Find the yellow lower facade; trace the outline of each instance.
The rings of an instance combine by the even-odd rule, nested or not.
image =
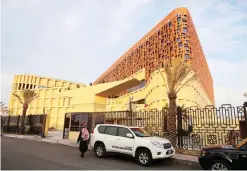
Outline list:
[[[29,87],[29,89],[34,89],[40,96],[30,104],[26,114],[41,114],[45,113],[49,115],[49,128],[53,127],[59,130],[63,130],[65,113],[82,112],[94,112],[117,111],[125,111],[129,109],[129,102],[131,98],[133,103],[137,103],[131,107],[134,111],[138,111],[142,109],[149,110],[156,109],[161,110],[168,102],[166,90],[166,78],[164,69],[157,70],[153,72],[149,80],[145,80],[145,69],[143,69],[124,80],[89,86],[81,84],[63,81],[63,85],[56,82],[62,81],[49,78],[42,77],[42,82],[37,82],[32,83],[32,77],[39,78],[38,76],[28,75],[18,75],[14,77],[13,88],[11,93],[10,100],[8,107],[11,115],[20,115],[22,112],[22,106],[17,99],[12,95],[14,92],[18,93],[21,89],[16,88],[20,84],[31,84],[36,86]],[[202,107],[209,105],[213,105],[214,102],[210,101],[199,80],[194,80],[181,89],[177,96],[177,104],[187,107],[195,106]],[[112,97],[120,92],[132,89],[132,91],[122,96],[116,97]],[[139,88],[134,89],[132,88],[140,85],[144,85]],[[74,137],[73,133],[70,133],[70,136]],[[145,85],[142,81],[146,81]]]

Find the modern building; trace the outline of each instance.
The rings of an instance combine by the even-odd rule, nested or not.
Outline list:
[[[200,83],[201,83],[204,90],[211,102],[214,103],[213,81],[199,40],[189,11],[185,8],[179,8],[174,10],[157,25],[147,34],[132,47],[123,55],[106,71],[93,83],[96,84],[103,83],[121,80],[133,74],[143,68],[147,69],[146,70],[146,76],[145,80],[148,80],[154,71],[163,67],[165,59],[181,58],[181,60],[185,60],[186,62],[191,63],[193,70],[198,74]],[[120,95],[126,93],[128,92],[121,92]]]
[[[129,109],[130,100],[135,104],[132,109],[138,111],[142,109],[148,110],[155,109],[161,110],[168,102],[168,98],[166,92],[166,82],[164,68],[164,60],[179,58],[186,61],[198,75],[198,79],[190,82],[187,86],[184,86],[178,94],[177,102],[179,105],[203,107],[214,104],[214,100],[213,83],[209,69],[198,38],[189,12],[186,8],[179,8],[174,10],[121,57],[102,75],[95,81],[93,85],[86,85],[72,82],[30,75],[15,75],[9,105],[8,107],[12,115],[22,114],[22,107],[12,93],[20,91],[22,89],[34,89],[40,94],[39,98],[32,102],[27,112],[28,114],[45,113],[49,114],[50,118],[49,126],[62,130],[64,125],[65,113],[84,112],[88,112],[125,111]],[[76,136],[78,132],[70,133],[71,138]],[[77,120],[75,118],[70,120]]]

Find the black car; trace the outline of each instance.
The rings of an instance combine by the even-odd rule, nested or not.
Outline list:
[[[247,138],[240,143],[236,145],[215,146],[209,147],[202,149],[200,157],[198,159],[200,164],[203,169],[210,170],[247,170]]]

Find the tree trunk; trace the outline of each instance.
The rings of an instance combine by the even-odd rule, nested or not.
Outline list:
[[[25,103],[23,105],[23,111],[22,115],[21,119],[22,117],[21,121],[20,130],[20,134],[24,134],[24,125],[26,116],[27,108],[28,110],[28,105],[29,104]]]
[[[177,98],[176,94],[168,94],[169,101],[168,118],[167,117],[168,121],[168,140],[170,140],[174,148],[175,147],[177,146],[177,138],[176,134],[177,136],[176,121],[176,112],[177,108],[176,103],[176,98]]]

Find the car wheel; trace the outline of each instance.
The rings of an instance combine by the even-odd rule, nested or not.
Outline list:
[[[226,162],[222,160],[214,160],[211,164],[209,169],[212,170],[232,170],[231,166]]]
[[[149,150],[147,149],[143,149],[139,150],[136,157],[138,162],[139,162],[139,164],[144,166],[148,166],[152,164],[152,156]]]
[[[98,144],[96,144],[94,148],[95,148],[95,153],[96,157],[101,158],[105,157],[106,152],[104,144],[100,143]]]

